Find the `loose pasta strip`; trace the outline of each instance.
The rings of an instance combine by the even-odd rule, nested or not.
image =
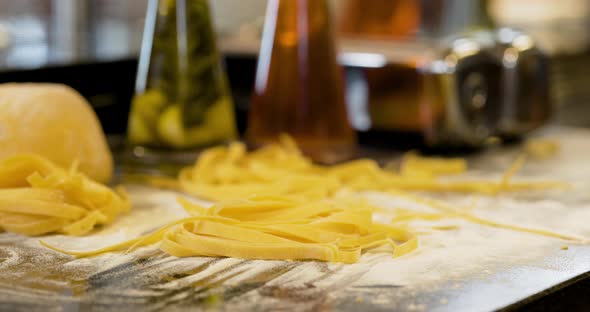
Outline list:
[[[458,174],[464,172],[468,166],[463,159],[435,159],[421,157],[410,153],[404,158],[400,173],[382,169],[375,161],[367,159],[358,160],[333,166],[321,166],[314,164],[300,153],[295,144],[285,136],[280,144],[271,145],[253,152],[248,153],[243,143],[234,143],[226,147],[218,147],[205,151],[199,158],[194,165],[183,169],[178,178],[180,190],[199,197],[216,201],[230,199],[237,199],[258,194],[271,194],[277,196],[293,196],[314,199],[331,197],[338,191],[342,189],[381,191],[400,190],[412,191],[473,193],[493,195],[503,192],[530,190],[539,190],[564,187],[564,183],[551,181],[527,182],[516,182],[511,180],[513,176],[525,161],[520,157],[499,181],[446,181],[441,179],[441,175]]]
[[[405,225],[407,221],[416,220],[432,220],[450,218],[459,218],[475,224],[514,231],[548,237],[580,243],[589,244],[590,240],[584,237],[547,230],[500,222],[480,217],[470,212],[469,209],[458,209],[443,201],[428,198],[398,191],[399,192],[392,192],[392,195],[403,197],[416,203],[425,205],[440,211],[440,213],[420,213],[414,212],[396,213],[393,220],[393,224],[398,225]]]
[[[74,165],[69,171],[59,167],[42,157],[30,154],[24,154],[8,158],[0,162],[0,228],[12,232],[33,236],[56,232],[71,235],[83,235],[92,230],[95,226],[110,223],[120,214],[130,209],[130,203],[123,189],[112,190],[106,186],[93,181],[77,171]]]
[[[440,212],[427,213],[401,209],[391,212],[394,218],[387,224],[375,221],[375,213],[386,214],[382,209],[372,206],[359,197],[346,196],[310,201],[297,198],[266,196],[256,196],[240,200],[221,201],[208,208],[200,206],[182,198],[177,200],[191,216],[174,222],[150,234],[98,250],[86,251],[68,251],[43,243],[48,248],[79,257],[91,256],[112,251],[129,251],[138,247],[157,244],[162,251],[177,257],[204,256],[275,260],[316,260],[332,262],[356,263],[365,251],[384,246],[390,246],[394,257],[403,256],[418,248],[418,240],[409,222],[415,220],[431,221],[458,218],[478,224],[577,242],[586,242],[583,238],[496,222],[476,217],[465,210],[458,210],[442,202],[409,196],[406,198],[436,208]]]
[[[325,199],[309,202],[281,198],[263,197],[252,197],[248,199],[220,202],[209,208],[204,208],[181,199],[179,201],[192,216],[175,222],[151,234],[110,247],[96,251],[80,252],[65,251],[43,243],[47,247],[76,256],[90,256],[109,251],[122,250],[159,243],[160,248],[168,254],[181,257],[194,256],[219,256],[252,259],[297,260],[317,260],[333,262],[354,263],[358,261],[364,251],[385,245],[393,247],[392,255],[399,256],[407,254],[418,247],[418,243],[411,231],[404,227],[399,227],[373,222],[373,215],[376,209],[363,201],[358,201],[351,207],[350,202],[337,199]]]
[[[457,158],[450,159],[426,157],[420,156],[413,152],[409,152],[404,156],[400,170],[400,173],[405,176],[421,176],[419,175],[430,177],[441,175],[454,175],[463,173],[467,171],[467,162],[465,159]]]
[[[178,180],[181,189],[188,193],[218,202],[208,209],[182,199],[178,201],[192,217],[177,221],[151,234],[99,250],[83,252],[68,251],[44,244],[50,248],[76,256],[90,256],[110,251],[129,250],[142,246],[156,244],[167,253],[178,257],[197,256],[220,256],[253,259],[279,259],[286,260],[309,259],[334,262],[353,263],[358,261],[364,251],[383,246],[392,246],[394,256],[404,255],[418,248],[418,241],[409,225],[412,220],[437,220],[447,218],[461,218],[478,224],[570,240],[579,240],[574,237],[483,220],[463,210],[458,210],[445,204],[412,195],[406,191],[446,191],[494,194],[506,191],[538,189],[560,186],[553,182],[515,183],[511,178],[523,163],[520,159],[496,182],[444,182],[438,179],[441,174],[457,174],[466,170],[466,162],[459,160],[426,159],[413,155],[407,155],[401,174],[382,170],[374,160],[363,159],[329,167],[315,165],[301,154],[294,143],[289,138],[283,138],[283,142],[249,153],[243,144],[235,143],[227,147],[218,147],[205,151],[194,165],[183,169]],[[389,225],[374,221],[378,209],[354,196],[341,196],[344,189],[355,191],[380,191],[402,196],[435,208],[440,211],[433,213],[397,213]]]

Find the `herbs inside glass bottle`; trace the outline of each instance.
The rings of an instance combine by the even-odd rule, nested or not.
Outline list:
[[[232,102],[225,73],[217,49],[208,0],[149,0],[148,11],[136,86],[136,94],[133,100],[129,122],[128,135],[130,144],[149,147],[183,149],[197,148],[230,140],[236,137],[236,129]]]

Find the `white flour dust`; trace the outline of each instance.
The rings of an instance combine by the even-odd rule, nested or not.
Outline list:
[[[411,226],[420,229],[418,251],[394,260],[385,248],[368,252],[359,263],[350,265],[291,261],[244,261],[239,259],[195,257],[182,259],[166,256],[155,247],[142,248],[129,254],[110,253],[91,258],[76,259],[45,249],[38,244],[39,238],[27,238],[7,233],[0,235],[0,269],[5,285],[17,281],[34,289],[67,290],[81,293],[90,288],[102,293],[136,299],[174,294],[170,300],[185,300],[198,292],[206,294],[216,287],[233,290],[241,295],[226,300],[227,308],[247,308],[243,302],[264,302],[281,309],[283,296],[309,304],[329,297],[353,301],[362,289],[364,295],[374,294],[372,303],[385,305],[408,296],[418,296],[426,290],[459,287],[465,280],[475,277],[485,280],[503,272],[526,266],[537,266],[556,271],[565,270],[577,263],[566,249],[577,245],[553,238],[475,224],[459,219],[445,219],[437,221],[415,221]],[[528,162],[517,179],[561,180],[572,184],[572,190],[538,191],[489,197],[469,195],[437,195],[460,208],[475,204],[472,214],[502,223],[590,238],[590,194],[586,191],[590,185],[590,171],[583,167],[586,155],[590,154],[589,133],[573,131],[560,138],[560,153],[550,160]],[[134,204],[134,209],[111,225],[85,237],[70,237],[58,235],[43,237],[43,241],[60,248],[77,251],[92,250],[112,245],[147,233],[187,215],[176,202],[177,193],[144,187],[129,187],[128,191]],[[476,170],[470,173],[470,178],[500,176],[498,172],[508,167],[518,151],[497,150],[470,161]],[[419,211],[430,211],[434,209],[402,199],[371,192],[368,197],[371,202],[386,209],[404,208]],[[406,310],[419,311],[432,307],[420,301],[412,301],[405,306]],[[453,303],[439,298],[435,303],[441,307]],[[398,290],[399,298],[392,296],[392,290],[402,286],[404,291]],[[560,262],[540,261],[557,256]],[[387,222],[387,216],[379,216],[378,220]],[[435,230],[443,226],[448,230]],[[245,285],[253,286],[250,291]]]

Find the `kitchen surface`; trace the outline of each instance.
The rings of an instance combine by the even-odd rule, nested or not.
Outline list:
[[[173,221],[186,214],[175,200],[176,193],[133,184],[127,188],[136,208],[113,224],[85,237],[57,235],[27,238],[13,234],[2,234],[0,296],[2,309],[18,311],[66,310],[83,311],[102,311],[121,309],[132,311],[232,310],[279,310],[408,311],[573,310],[584,310],[590,251],[587,245],[528,233],[479,225],[455,219],[418,221],[422,230],[419,250],[397,259],[385,250],[366,253],[357,264],[343,264],[308,261],[276,261],[202,257],[178,258],[165,255],[152,246],[127,253],[109,253],[95,257],[74,259],[39,246],[39,240],[71,251],[93,250],[118,243]],[[572,182],[572,190],[539,191],[498,197],[450,196],[447,201],[463,206],[477,200],[476,213],[496,221],[587,237],[588,199],[587,191],[588,175],[577,166],[590,146],[587,139],[588,131],[554,128],[543,133],[540,137],[560,141],[560,152],[550,160],[530,160],[518,179],[554,179]],[[495,149],[486,154],[469,158],[473,177],[491,176],[509,165],[520,151],[518,147]],[[376,193],[368,195],[371,200],[390,209],[408,205],[407,201]]]
[[[30,0],[0,2],[0,146],[0,287],[0,311],[283,311],[587,311],[590,306],[590,225],[589,171],[585,166],[590,147],[590,79],[584,70],[590,66],[590,6],[586,1],[477,0],[333,0],[171,0],[114,1],[110,0]]]

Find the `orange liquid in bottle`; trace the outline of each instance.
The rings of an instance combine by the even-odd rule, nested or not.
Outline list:
[[[348,0],[344,13],[340,20],[340,31],[344,34],[351,36],[358,36],[366,38],[379,39],[404,38],[415,34],[420,24],[420,8],[417,0]]]
[[[337,63],[334,41],[328,7],[325,0],[269,0],[253,99],[248,122],[247,139],[251,145],[260,146],[276,141],[279,135],[283,133],[291,135],[299,145],[304,153],[316,161],[324,163],[333,163],[351,158],[356,152],[356,137],[347,117],[342,69]]]

